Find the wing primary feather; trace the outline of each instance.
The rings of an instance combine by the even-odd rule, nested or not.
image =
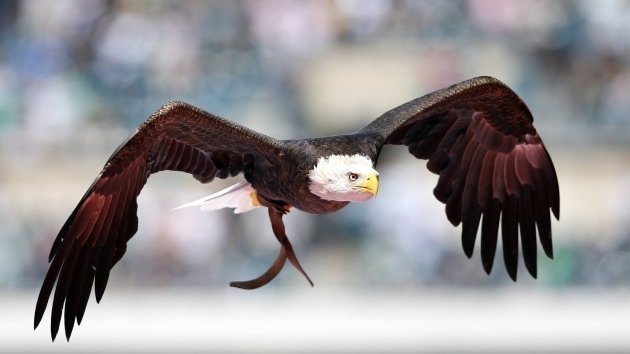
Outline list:
[[[523,144],[521,144],[516,146],[513,153],[515,156],[515,168],[516,176],[519,182],[519,185],[529,185],[533,187],[534,183],[531,171],[534,167],[530,164],[526,156],[528,150],[536,149],[534,146]]]
[[[554,215],[558,221],[560,217],[560,212],[559,189],[558,185],[556,172],[554,166],[550,157],[543,144],[543,146],[546,158],[541,159],[544,163],[543,166],[540,170],[542,174],[545,181],[546,190],[547,192],[548,202]]]
[[[108,268],[110,264],[102,263],[102,266],[98,268],[95,274],[95,283],[94,281],[95,289],[95,296],[97,303],[100,303],[100,299],[101,300],[108,282],[109,274],[110,272]],[[114,246],[113,246],[104,254],[109,259],[110,255],[114,253]]]
[[[551,160],[547,154],[548,160],[548,164],[550,171],[551,178],[550,176],[551,183],[550,183],[552,199],[552,210],[557,220],[559,220],[560,216],[560,197],[557,176],[555,169]]]
[[[504,184],[507,194],[511,196],[515,195],[518,199],[520,190],[519,191],[518,185],[519,185],[516,174],[516,170],[515,163],[516,155],[513,151],[513,153],[508,154],[503,172]]]
[[[81,297],[77,319],[78,324],[80,324],[87,306],[92,287],[94,286],[97,269],[104,268],[101,263],[102,255],[107,252],[108,248],[113,247],[110,242],[109,247],[105,246],[109,237],[116,237],[117,233],[115,228],[112,232],[112,226],[118,227],[120,223],[117,218],[117,215],[120,215],[122,207],[117,203],[121,200],[120,193],[111,194],[111,201],[106,211],[106,215],[103,218],[102,228],[89,246],[89,249],[93,250],[94,256],[92,259],[86,274],[85,284],[82,290]],[[125,183],[125,188],[129,187]]]
[[[556,171],[548,151],[538,134],[525,134],[525,141],[536,149],[528,149],[526,155],[527,159],[536,169],[542,173],[545,187],[547,192],[547,201],[551,207],[551,208],[556,219],[560,219],[560,193],[558,189],[558,176],[556,175]]]
[[[481,168],[479,178],[478,188],[477,193],[478,202],[480,206],[483,211],[487,210],[489,204],[492,199],[493,195],[493,177],[495,162],[497,154],[495,151],[490,150],[486,152]]]
[[[74,265],[76,261],[76,256],[71,244],[69,244],[67,248],[71,250],[68,258],[64,257],[65,261],[62,267],[58,278],[54,296],[51,313],[51,333],[53,341],[55,340],[60,326],[64,302],[70,283],[70,278],[74,269]]]
[[[77,205],[60,230],[54,241],[49,254],[48,261],[51,262],[53,258],[57,253],[65,239],[67,237],[79,211],[101,176],[102,172],[90,186]]]
[[[434,196],[442,203],[446,204],[451,195],[453,191],[452,186],[452,176],[458,168],[457,163],[451,159],[447,167],[440,175],[436,186],[433,191]]]
[[[111,230],[101,246],[96,267],[94,286],[95,286],[95,295],[98,303],[99,302],[104,292],[108,280],[111,263],[110,261],[113,256],[115,249],[116,241],[121,231],[123,213],[126,213],[126,206],[116,205],[110,226],[117,226]],[[126,196],[130,188],[128,184],[124,184],[121,195],[120,202],[127,202],[127,197]]]
[[[541,169],[545,164],[546,153],[544,153],[544,149],[538,136],[527,135],[525,140],[528,145],[528,149],[525,149],[525,157],[529,163],[531,165],[537,169]]]
[[[83,283],[85,280],[85,276],[88,266],[87,266],[90,254],[87,250],[83,249],[79,252],[77,263],[72,278],[79,280],[72,285],[69,290],[69,294],[66,298],[64,316],[64,323],[66,338],[69,341],[74,325],[77,313],[81,292],[83,289]]]
[[[100,214],[94,227],[91,237],[87,237],[82,243],[82,247],[93,249],[95,245],[99,240],[103,234],[106,234],[110,225],[107,221],[111,222],[112,210],[111,212],[113,202],[116,200],[115,195],[102,195],[103,203],[100,210]]]
[[[89,299],[94,282],[95,272],[95,266],[90,264],[85,275],[85,280],[81,283],[83,283],[83,287],[81,290],[80,298],[78,306],[77,317],[77,324],[80,325],[86,310]]]
[[[34,321],[34,328],[37,328],[43,317],[43,315],[47,306],[50,295],[55,284],[61,267],[63,263],[63,258],[59,256],[60,257],[54,257],[45,278],[37,300]]]
[[[503,206],[503,214],[501,220],[502,234],[503,254],[505,266],[510,278],[515,282],[517,278],[518,244],[518,232],[517,199],[510,195]]]
[[[121,199],[119,193],[116,193],[109,195],[109,202],[106,209],[105,216],[101,218],[103,220],[101,225],[99,225],[98,233],[95,233],[96,238],[94,236],[89,245],[92,248],[94,248],[97,255],[95,259],[97,258],[112,232],[112,227],[117,226],[118,220],[115,221],[115,218],[121,206],[118,205]]]
[[[124,247],[127,240],[122,240],[121,246],[117,243],[121,241],[119,238],[121,235],[125,235],[129,229],[129,217],[124,217],[119,225],[120,231],[114,240],[111,241],[105,248],[103,252],[104,257],[101,260],[98,268],[97,269],[95,281],[95,297],[98,304],[101,300],[107,285],[111,269],[120,258],[125,251]],[[127,210],[125,214],[132,212]],[[133,208],[133,212],[135,213],[135,208]]]
[[[469,170],[466,177],[465,185],[462,196],[462,209],[461,213],[462,217],[462,245],[465,253],[470,259],[472,256],[481,215],[481,209],[478,203],[477,191],[480,177],[480,171],[485,155],[485,150],[482,146],[478,145],[471,159]]]
[[[392,142],[400,140],[401,144],[409,145],[412,141],[414,142],[418,142],[418,137],[426,136],[434,124],[438,121],[439,117],[437,116],[432,116],[427,118],[421,122],[416,122],[416,124],[407,124],[408,129],[405,130],[403,135],[397,136],[392,135],[389,139],[393,141]]]
[[[73,276],[76,268],[75,266],[80,255],[81,248],[80,243],[80,237],[87,237],[93,228],[98,215],[99,205],[103,206],[100,198],[90,195],[85,202],[77,214],[90,214],[80,219],[69,231],[77,235],[64,246],[67,250],[62,257],[64,261],[58,277],[53,302],[51,316],[51,333],[54,340],[58,332],[64,307],[68,294],[72,291],[71,286]],[[66,312],[68,310],[66,305]]]
[[[452,159],[450,155],[449,150],[461,137],[466,130],[471,120],[463,119],[457,119],[456,112],[451,112],[443,119],[448,119],[450,123],[447,129],[429,160],[426,167],[433,173],[440,174],[452,163]]]
[[[117,244],[110,268],[114,266],[122,257],[126,251],[127,243],[132,236],[136,233],[138,228],[137,207],[137,203],[135,199],[131,203],[130,209],[127,214],[126,221],[124,225],[124,231],[122,234],[124,238],[117,240]]]
[[[417,151],[418,155],[422,158],[428,159],[432,157],[442,144],[443,145],[445,133],[449,131],[454,123],[457,119],[457,115],[452,112],[448,112],[450,113],[437,115],[436,117],[439,117],[433,126],[425,134],[416,136],[415,139],[419,141],[420,145],[418,146],[419,150]]]
[[[88,224],[82,230],[81,235],[77,237],[77,241],[83,239],[83,241],[75,247],[75,254],[72,258],[77,258],[72,271],[68,273],[68,289],[65,296],[64,324],[67,341],[69,339],[72,332],[77,311],[77,307],[81,290],[83,286],[83,283],[91,252],[83,246],[85,241],[98,225],[100,220],[99,215],[106,204],[108,199],[100,196],[95,200],[96,205],[92,206],[90,204],[86,204],[93,213]]]
[[[461,221],[461,210],[462,194],[471,160],[477,146],[475,142],[471,138],[470,129],[463,138],[466,139],[467,143],[462,156],[461,161],[458,162],[459,167],[453,178],[453,190],[446,203],[446,211],[448,220],[456,227]]]
[[[447,134],[452,134],[453,145],[448,147],[440,145],[438,149],[448,149],[449,164],[445,169],[441,171],[436,187],[434,189],[434,196],[445,205],[453,192],[453,183],[454,177],[460,169],[460,162],[463,151],[467,144],[465,132],[463,136],[461,134],[468,126],[469,120],[458,120],[451,128]],[[458,126],[456,131],[454,129]]]
[[[478,202],[483,212],[483,216],[481,228],[481,259],[483,267],[486,273],[489,275],[492,269],[496,250],[501,206],[499,201],[493,198],[493,179],[497,155],[497,151],[489,150],[484,157],[480,172],[477,195]]]
[[[427,163],[427,169],[432,172],[438,174],[445,168],[448,166],[450,160],[447,151],[438,149],[432,156]]]
[[[541,245],[545,253],[548,257],[553,259],[552,235],[550,214],[548,205],[544,202],[544,195],[540,194],[544,192],[544,186],[537,184],[537,191],[532,193],[534,208],[534,215],[536,222]]]
[[[68,234],[68,230],[72,227],[72,224],[80,207],[85,199],[85,195],[81,202],[73,211],[70,217],[66,221],[54,241],[48,256],[48,260],[50,263],[59,250],[59,249],[65,240],[65,236]]]
[[[524,263],[529,273],[535,278],[537,277],[537,261],[536,238],[535,224],[533,214],[533,207],[531,197],[530,186],[525,186],[521,192],[521,197],[518,201],[520,234]]]
[[[127,231],[128,213],[135,213],[135,208],[131,208],[135,203],[139,183],[144,170],[143,165],[144,158],[142,155],[132,163],[129,168],[130,170],[128,174],[129,180],[124,182],[120,195],[119,203],[128,203],[127,207],[123,205],[118,205],[112,222],[118,226],[110,235],[101,253],[103,257],[99,257],[99,263],[96,274],[95,283],[95,293],[97,302],[100,302],[105,290],[108,280],[111,268],[114,264],[113,259],[116,254],[116,250],[119,239]]]
[[[551,222],[548,202],[547,191],[548,187],[545,185],[544,178],[542,174],[541,168],[534,166],[530,172],[534,184],[531,190],[532,204],[533,215],[538,232],[540,243],[545,253],[549,258],[553,258],[553,251],[551,233]],[[542,148],[540,147],[536,150],[539,154]],[[529,155],[527,159],[531,162]]]
[[[490,274],[492,269],[497,245],[498,232],[500,216],[501,206],[498,200],[492,199],[483,215],[481,230],[481,258],[483,267],[486,273]]]
[[[492,194],[493,198],[503,202],[506,200],[506,196],[507,194],[505,188],[504,178],[503,176],[505,168],[505,163],[507,159],[507,155],[502,153],[497,153],[495,160],[492,181],[493,186],[493,190]]]
[[[449,151],[466,132],[470,123],[470,119],[455,119],[446,132],[438,145],[437,150],[442,150]],[[451,111],[449,115],[457,118],[457,112]]]
[[[441,121],[442,116],[437,115],[429,119],[410,128],[404,136],[403,141],[413,141],[415,142],[409,145],[409,150],[411,154],[419,158],[427,159],[431,156],[437,145],[439,143],[437,134],[443,124]]]
[[[471,258],[473,254],[476,237],[481,216],[481,212],[480,208],[476,205],[470,206],[467,212],[463,217],[462,228],[462,247],[467,257]]]
[[[116,246],[115,242],[111,241],[103,245],[103,248],[99,254],[98,261],[96,268],[94,285],[95,291],[95,295],[97,303],[100,302],[106,288],[112,263],[111,261],[114,255]],[[118,237],[117,232],[115,232],[109,236]]]

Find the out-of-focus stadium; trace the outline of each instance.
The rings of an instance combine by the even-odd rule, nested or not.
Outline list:
[[[547,1],[536,0],[400,1],[376,0],[300,1],[0,1],[0,352],[540,352],[630,352],[630,2],[621,0]],[[152,176],[139,198],[139,231],[129,243],[126,255],[114,269],[101,305],[91,302],[71,341],[50,342],[48,313],[38,331],[32,332],[33,307],[47,267],[48,252],[54,237],[110,154],[140,123],[169,99],[183,100],[277,138],[320,136],[354,131],[392,107],[439,88],[479,75],[496,76],[514,89],[528,105],[555,164],[561,191],[561,221],[553,223],[555,260],[539,257],[539,279],[531,280],[520,264],[518,283],[511,282],[498,255],[491,276],[484,274],[477,249],[471,261],[462,253],[459,228],[452,228],[432,191],[438,179],[402,148],[386,149],[380,161],[381,188],[377,198],[365,204],[354,204],[333,215],[311,216],[294,210],[286,219],[288,235],[315,284],[314,289],[290,266],[270,285],[252,292],[227,287],[229,281],[250,278],[265,270],[278,252],[265,211],[236,216],[227,211],[209,213],[196,210],[170,211],[173,207],[226,187],[236,179],[201,185],[188,175],[168,172]],[[411,188],[400,184],[404,177],[418,182]]]

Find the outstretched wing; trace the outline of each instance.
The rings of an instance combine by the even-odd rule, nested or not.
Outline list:
[[[52,247],[49,258],[51,262],[37,301],[35,316],[35,328],[41,320],[55,283],[56,287],[52,305],[51,324],[52,339],[56,337],[63,312],[66,336],[70,337],[75,321],[81,323],[93,284],[97,301],[101,300],[111,269],[125,252],[127,241],[136,233],[138,224],[136,199],[150,174],[164,170],[186,171],[205,184],[215,177],[224,178],[232,176],[251,168],[255,158],[265,158],[273,161],[282,146],[275,140],[181,102],[169,102],[142,124],[132,136],[115,151],[61,229]]]
[[[491,272],[497,244],[499,226],[501,226],[504,263],[511,278],[516,281],[517,270],[519,229],[524,263],[533,278],[537,273],[537,247],[536,228],[543,249],[548,257],[553,258],[551,232],[550,210],[559,219],[559,191],[556,173],[550,157],[540,137],[532,125],[533,119],[529,110],[520,98],[504,84],[492,77],[478,77],[429,94],[406,103],[387,112],[364,128],[361,133],[376,134],[381,136],[385,144],[405,145],[415,157],[428,160],[427,168],[440,176],[434,193],[438,200],[446,204],[446,213],[450,222],[456,226],[462,223],[462,246],[467,257],[472,256],[478,228],[481,221],[481,260],[486,273]]]

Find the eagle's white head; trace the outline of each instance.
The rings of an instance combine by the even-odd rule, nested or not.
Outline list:
[[[378,190],[378,173],[373,167],[373,163],[368,157],[358,154],[353,155],[332,155],[319,158],[318,162],[309,173],[310,184],[308,189],[314,194],[325,200],[338,201],[358,202],[367,200],[376,195]]]

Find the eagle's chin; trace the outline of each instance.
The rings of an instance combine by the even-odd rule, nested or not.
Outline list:
[[[328,190],[324,188],[311,188],[311,193],[312,193],[325,200],[333,201],[346,202],[363,202],[369,200],[376,195],[370,191],[366,189],[354,189],[346,191],[334,191]]]
[[[371,192],[361,190],[363,191],[357,192],[356,191],[350,194],[352,199],[347,201],[354,202],[363,202],[368,200],[374,197],[376,195]]]

